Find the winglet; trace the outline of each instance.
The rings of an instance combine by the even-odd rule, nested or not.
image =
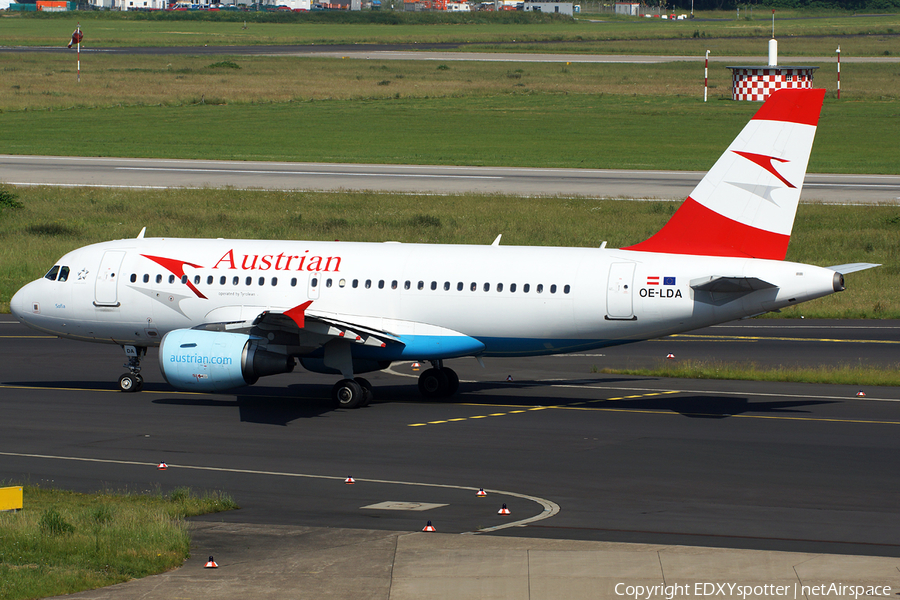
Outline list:
[[[305,325],[305,310],[312,304],[311,300],[288,310],[283,313],[294,321],[300,329],[303,329]]]
[[[825,93],[825,89],[786,89],[773,92],[767,100],[663,228],[649,239],[625,250],[711,256],[746,257],[783,260],[786,254],[802,186]]]

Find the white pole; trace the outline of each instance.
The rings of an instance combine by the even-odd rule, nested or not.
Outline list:
[[[704,73],[704,102],[707,102],[708,84],[708,60],[710,51],[707,49],[706,54]]]
[[[840,99],[840,93],[841,89],[840,84],[840,46],[836,49],[837,57],[837,99]]]
[[[76,29],[79,34],[77,38],[77,82],[80,82],[80,43],[81,39],[80,30],[80,23],[78,23]]]

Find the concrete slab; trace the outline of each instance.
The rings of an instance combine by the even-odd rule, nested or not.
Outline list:
[[[866,598],[895,598],[900,590],[900,559],[892,558],[773,552],[711,548],[505,537],[197,522],[193,523],[192,557],[178,570],[106,588],[65,596],[81,600],[167,600],[173,598],[214,598],[221,600],[304,598],[341,598],[391,600],[454,599],[469,597],[482,599],[576,600],[580,598],[662,600],[669,594],[674,598],[703,597],[713,600],[732,598],[774,598],[837,600],[855,597],[844,588],[829,589],[830,584],[876,586],[880,589]],[[220,568],[203,569],[209,554],[214,556]],[[827,586],[814,590],[802,586]]]

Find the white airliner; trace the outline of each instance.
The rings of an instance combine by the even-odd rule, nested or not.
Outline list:
[[[11,300],[11,311],[20,321],[36,329],[70,339],[117,344],[126,351],[128,372],[118,378],[121,391],[141,390],[140,362],[149,346],[159,346],[159,365],[166,382],[181,390],[219,391],[254,383],[262,376],[293,371],[297,359],[308,370],[341,375],[331,395],[339,408],[366,405],[372,397],[371,385],[357,374],[386,368],[394,361],[428,361],[433,366],[422,373],[417,384],[424,397],[441,397],[456,393],[460,379],[443,361],[460,357],[527,356],[575,352],[649,339],[788,307],[844,289],[843,274],[875,266],[863,263],[826,268],[784,261],[825,90],[785,90],[774,92],[665,226],[647,241],[622,249],[500,246],[499,237],[489,246],[267,240],[188,239],[138,238],[94,244],[65,254],[44,277],[23,287]]]

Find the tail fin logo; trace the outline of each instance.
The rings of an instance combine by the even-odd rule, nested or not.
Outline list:
[[[781,163],[788,163],[788,160],[749,152],[735,150],[734,153],[756,164],[770,173],[790,188],[794,189],[797,187],[792,184],[777,171],[772,161],[777,161]]]

